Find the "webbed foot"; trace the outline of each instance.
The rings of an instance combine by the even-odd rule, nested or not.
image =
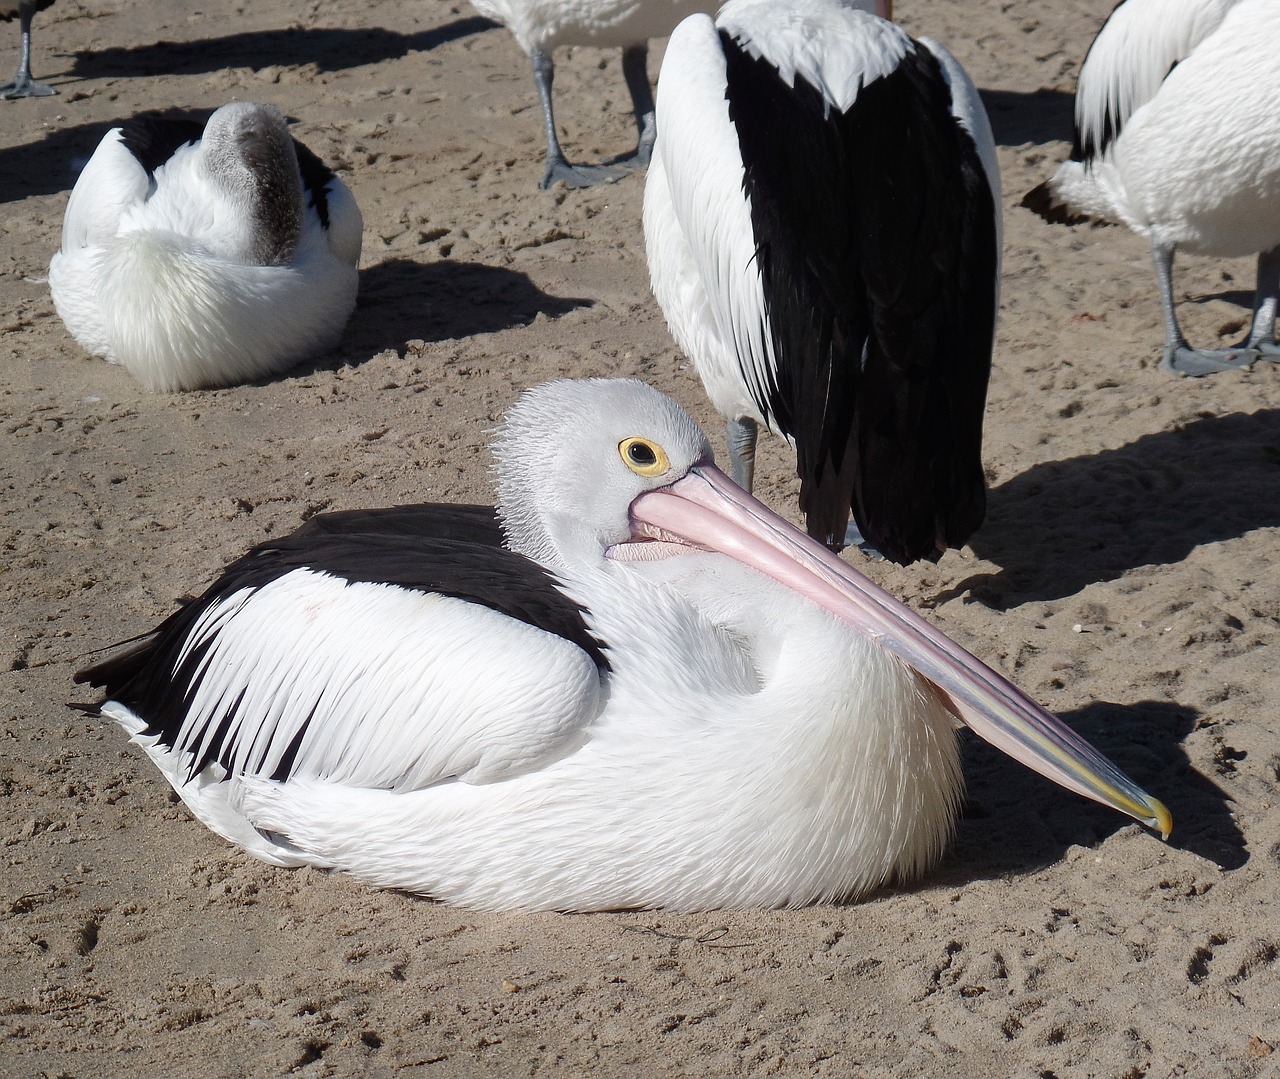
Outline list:
[[[0,86],[0,99],[16,99],[30,97],[41,97],[57,95],[57,90],[50,86],[30,78],[16,79]]]
[[[545,190],[557,183],[564,183],[566,187],[577,189],[604,183],[613,183],[629,173],[629,169],[612,165],[572,165],[566,161],[548,162],[539,186]]]
[[[1170,348],[1166,347],[1160,366],[1164,370],[1186,376],[1197,377],[1229,370],[1248,369],[1263,355],[1257,346],[1237,346],[1225,349],[1199,349],[1183,344]]]

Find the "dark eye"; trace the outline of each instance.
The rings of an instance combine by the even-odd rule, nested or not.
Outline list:
[[[657,460],[656,454],[651,446],[643,442],[635,441],[629,444],[627,451],[629,460],[637,466],[646,467],[655,464]]]
[[[619,445],[619,451],[624,462],[633,472],[646,477],[654,477],[662,475],[668,471],[670,466],[667,456],[662,447],[644,438],[633,437],[624,440]]]

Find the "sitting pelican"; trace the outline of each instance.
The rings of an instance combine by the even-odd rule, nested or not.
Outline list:
[[[228,385],[280,372],[335,345],[355,305],[363,220],[350,190],[310,150],[290,137],[284,117],[271,105],[233,103],[216,110],[206,124],[141,116],[108,131],[76,182],[64,217],[61,249],[50,262],[49,280],[55,306],[70,332],[88,352],[124,366],[150,391],[167,392]]]
[[[1150,242],[1160,293],[1164,326],[1163,369],[1194,376],[1250,366],[1259,359],[1280,360],[1275,330],[1280,284],[1280,6],[1272,0],[1127,0],[1115,9],[1090,47],[1079,76],[1075,105],[1075,141],[1071,156],[1050,179],[1027,194],[1022,204],[1053,222],[1073,224],[1090,218],[1125,224]],[[1251,327],[1244,341],[1225,349],[1196,349],[1186,341],[1176,317],[1172,277],[1173,257],[1177,249],[1230,258],[1258,252],[1255,305]]]
[[[756,437],[761,424],[790,440],[795,446],[802,508],[810,534],[839,550],[852,512],[865,543],[897,562],[932,559],[964,543],[984,519],[986,497],[980,445],[998,302],[1001,223],[1000,180],[987,116],[972,82],[946,48],[926,38],[916,42],[893,23],[843,0],[729,0],[715,19],[692,15],[672,33],[658,84],[657,144],[646,184],[643,217],[652,288],[678,344],[694,363],[713,405],[726,417],[732,475],[747,490],[752,486]]]
[[[236,560],[209,589],[122,653],[76,675],[105,689],[107,702],[86,708],[117,721],[152,759],[195,815],[213,830],[269,863],[342,869],[366,881],[477,909],[778,908],[857,897],[891,879],[912,879],[938,858],[951,832],[962,783],[953,720],[1063,785],[1168,832],[1170,814],[1071,730],[920,617],[736,486],[716,468],[706,436],[675,402],[636,380],[557,381],[527,392],[511,411],[495,445],[498,509],[432,505],[326,514]]]
[[[547,145],[546,164],[540,184],[543,190],[560,181],[570,189],[618,179],[631,168],[648,166],[654,142],[654,103],[647,72],[648,39],[666,36],[685,15],[699,11],[715,11],[716,0],[471,0],[473,7],[483,15],[507,25],[523,51],[530,57],[543,117]],[[564,156],[556,131],[552,100],[554,72],[553,49],[562,46],[622,47],[622,73],[631,96],[638,132],[636,152],[609,165],[571,165]]]
[[[9,99],[49,96],[58,93],[54,88],[32,79],[30,68],[31,38],[31,25],[34,14],[50,7],[55,0],[0,0],[0,21],[12,21],[16,16],[19,20],[20,38],[19,62],[14,80],[0,86],[0,98]]]

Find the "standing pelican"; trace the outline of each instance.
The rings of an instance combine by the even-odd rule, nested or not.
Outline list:
[[[1169,813],[1048,712],[907,608],[745,493],[715,468],[707,438],[675,403],[638,381],[555,382],[528,392],[512,410],[495,445],[499,527],[487,508],[435,505],[326,515],[241,557],[204,593],[122,654],[76,676],[106,688],[107,702],[93,709],[123,725],[203,823],[266,862],[340,868],[370,882],[476,908],[556,909],[778,907],[858,896],[890,879],[911,879],[937,859],[950,835],[962,782],[952,718],[1047,776],[1168,833]]]
[[[1090,218],[1125,224],[1149,241],[1159,285],[1165,336],[1161,367],[1190,376],[1249,366],[1260,359],[1280,360],[1274,328],[1280,296],[1280,5],[1271,0],[1127,0],[1114,10],[1091,46],[1079,75],[1075,106],[1075,142],[1071,156],[1050,179],[1027,194],[1022,203],[1052,222],[1073,224]],[[1171,268],[1178,248],[1226,258],[1258,253],[1254,315],[1246,340],[1225,350],[1192,348],[1177,323]]]
[[[717,0],[470,0],[479,13],[505,23],[531,61],[543,118],[547,145],[546,164],[540,186],[545,189],[560,181],[572,188],[616,180],[631,168],[648,166],[655,138],[654,103],[647,72],[648,39],[668,35],[680,19],[693,12],[715,10]],[[556,131],[552,100],[554,72],[553,49],[562,46],[622,47],[622,72],[631,96],[638,132],[636,152],[610,165],[571,165],[564,156]]]
[[[8,22],[17,17],[19,21],[20,35],[19,62],[14,80],[0,86],[0,98],[9,99],[49,96],[58,93],[55,89],[32,78],[30,68],[31,40],[31,25],[34,14],[50,7],[55,0],[0,0],[0,21]]]
[[[54,304],[70,332],[87,351],[128,368],[148,390],[166,392],[235,384],[278,372],[335,345],[355,305],[363,220],[350,190],[310,150],[290,137],[284,117],[272,106],[237,102],[218,109],[205,123],[142,116],[108,131],[76,182],[64,217],[61,249],[51,260],[49,278]]]
[[[981,437],[997,307],[1001,224],[999,176],[987,117],[971,81],[948,51],[931,40],[914,41],[892,23],[842,0],[730,0],[715,18],[691,16],[671,36],[659,79],[657,143],[645,190],[644,225],[652,288],[679,346],[691,358],[716,409],[727,418],[732,475],[750,490],[758,428],[764,425],[795,443],[801,502],[810,534],[837,549],[844,544],[851,509],[865,541],[899,563],[934,557],[966,541],[986,514]]]

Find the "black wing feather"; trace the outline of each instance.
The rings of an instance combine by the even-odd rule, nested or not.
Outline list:
[[[729,114],[738,132],[769,325],[778,365],[776,388],[759,407],[796,441],[801,503],[812,536],[839,547],[851,510],[869,543],[903,564],[964,543],[985,516],[985,491],[979,449],[994,327],[996,253],[994,201],[975,145],[950,112],[950,92],[937,59],[920,45],[909,50],[896,71],[863,87],[851,108],[842,114],[801,76],[791,88],[764,58],[756,58],[722,31],[727,66]]]
[[[148,637],[130,643],[126,651],[76,673],[74,681],[103,687],[106,697],[128,706],[166,746],[175,745],[199,684],[198,675],[213,640],[207,640],[179,660],[193,627],[211,606],[244,588],[259,589],[300,567],[320,571],[353,582],[383,583],[472,601],[567,639],[588,653],[602,672],[610,669],[604,644],[589,633],[585,610],[558,589],[554,578],[538,564],[505,548],[493,509],[479,506],[416,505],[385,509],[350,511],[317,516],[287,537],[263,543],[232,563],[202,596],[183,605]],[[238,700],[218,711],[219,727],[203,756],[191,763],[192,776],[213,761],[229,767],[232,753],[220,733],[228,730],[240,704]],[[301,741],[297,738],[272,775],[286,779]]]
[[[142,113],[119,124],[124,144],[150,177],[169,160],[179,148],[201,141],[207,118],[199,120],[169,117],[153,113]]]

